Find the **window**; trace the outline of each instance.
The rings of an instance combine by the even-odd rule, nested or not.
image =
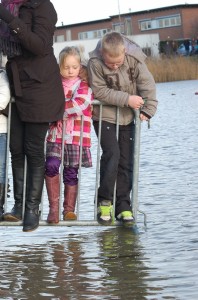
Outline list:
[[[65,39],[64,35],[57,35],[56,38],[56,42],[61,42],[65,41]]]
[[[125,21],[125,34],[128,35],[132,35],[132,27],[131,18],[126,18]]]
[[[97,35],[97,31],[94,31],[93,33],[93,37],[96,38],[97,38],[98,34]]]
[[[169,27],[170,25],[169,26],[170,22],[169,24],[170,19],[168,18],[164,20],[164,27]]]
[[[100,38],[105,34],[111,30],[109,29],[101,29],[97,30],[84,32],[80,32],[78,35],[78,39],[80,40],[91,39],[95,39]]]
[[[71,41],[71,30],[66,30],[66,39],[67,41]]]
[[[113,30],[117,32],[125,34],[124,33],[124,24],[122,23],[115,23],[117,24],[113,24]]]
[[[146,48],[142,48],[142,50],[148,57],[151,56],[152,50],[151,52],[151,47],[144,47]]]
[[[158,20],[158,24],[159,28],[163,28],[163,20]]]
[[[148,21],[141,22],[141,28],[140,26],[141,30],[142,31],[146,30],[151,29],[151,21],[150,20]]]
[[[154,29],[169,27],[180,26],[181,24],[181,17],[178,13],[178,15],[174,15],[170,16],[155,18],[157,19],[144,20],[140,20],[139,23],[140,26],[139,27],[141,31],[149,30]]]

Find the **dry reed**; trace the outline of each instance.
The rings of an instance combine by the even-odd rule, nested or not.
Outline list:
[[[154,77],[156,83],[159,82],[168,82],[172,81],[189,80],[194,80],[198,79],[198,57],[181,57],[175,56],[177,57],[173,57],[151,58],[147,58],[146,63],[148,67],[148,68]]]

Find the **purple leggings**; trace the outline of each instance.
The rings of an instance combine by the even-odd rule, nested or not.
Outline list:
[[[45,167],[45,174],[50,177],[53,177],[59,174],[59,170],[61,162],[57,157],[48,157],[46,158]],[[78,184],[78,168],[72,167],[64,167],[63,174],[63,180],[64,184],[67,184],[72,186]]]

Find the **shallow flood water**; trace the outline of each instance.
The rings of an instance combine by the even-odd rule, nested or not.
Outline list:
[[[51,226],[47,227],[40,227],[33,233],[23,233],[20,227],[0,227],[0,299],[59,299],[63,300],[100,299],[129,299],[136,300],[147,299],[151,300],[168,299],[184,300],[188,299],[198,300],[198,201],[197,183],[198,161],[197,157],[198,107],[198,86],[197,81],[183,81],[167,83],[157,84],[157,94],[159,101],[158,112],[151,122],[151,128],[147,129],[146,124],[142,124],[141,141],[139,191],[139,209],[144,211],[147,216],[147,228],[145,229],[142,215],[138,213],[138,220],[137,229],[126,229],[119,227],[82,226],[62,227]],[[94,187],[90,188],[94,170],[86,170],[85,183],[81,191],[82,201],[80,208],[85,219],[93,219],[93,203]]]

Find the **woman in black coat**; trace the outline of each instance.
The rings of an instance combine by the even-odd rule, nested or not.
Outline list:
[[[14,195],[15,203],[11,213],[4,214],[4,220],[11,221],[17,221],[22,219],[24,166],[24,159],[27,158],[27,182],[25,206],[25,211],[23,219],[23,231],[31,231],[35,229],[39,226],[39,206],[41,199],[44,180],[44,146],[45,138],[49,123],[58,120],[62,119],[64,110],[64,95],[58,66],[53,51],[53,38],[57,16],[56,12],[52,4],[49,0],[2,0],[0,6],[0,49],[6,55],[8,59],[6,67],[12,94],[15,98],[15,102],[12,106],[11,117],[11,124],[10,147],[12,163]]]

